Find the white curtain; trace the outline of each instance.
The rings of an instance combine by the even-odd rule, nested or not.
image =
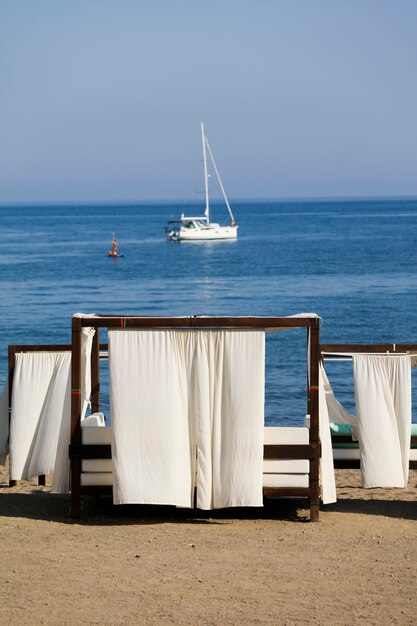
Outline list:
[[[330,387],[322,362],[320,363],[319,374],[319,433],[321,444],[320,477],[321,489],[321,496],[323,504],[328,504],[336,502],[336,489],[331,438],[330,428],[329,424],[331,419],[327,402],[328,394],[326,391],[327,385]]]
[[[321,370],[323,389],[325,397],[329,420],[329,422],[340,424],[345,424],[352,425],[352,439],[357,442],[358,438],[357,417],[349,413],[340,403],[335,397],[323,365],[322,365]]]
[[[263,506],[262,490],[264,423],[264,404],[265,336],[263,332],[239,331],[200,331],[195,334],[195,354],[194,379],[190,389],[196,394],[195,413],[197,420],[197,506],[202,509],[208,509],[243,506]]]
[[[62,493],[69,492],[69,453],[71,414],[70,390],[71,380],[71,352],[27,352],[17,354],[13,381],[12,406],[10,426],[10,480],[29,480],[37,475],[53,473],[52,491]],[[83,328],[81,334],[81,381],[82,419],[85,415],[91,391],[91,352],[92,340],[95,330],[91,328]]]
[[[262,506],[263,413],[264,373],[264,332],[184,330],[159,331],[109,331],[109,352],[114,498],[114,503],[158,503],[192,507],[194,488],[197,484],[197,505],[205,509],[232,506]]]
[[[353,355],[353,364],[356,407],[357,412],[360,448],[362,481],[364,487],[405,487],[408,481],[411,427],[411,361],[409,355]]]
[[[56,419],[56,428],[59,428],[57,444],[52,480],[51,491],[58,493],[69,493],[69,473],[70,469],[69,452],[69,447],[71,435],[71,413],[70,390],[70,376],[65,398],[65,404],[61,416],[61,420]],[[80,385],[81,405],[81,420],[84,420],[87,410],[90,405],[91,385],[91,355],[93,338],[96,332],[94,328],[90,327],[86,327],[81,329],[81,342],[80,373],[81,381]]]
[[[84,327],[81,332],[81,359],[80,364],[81,386],[80,393],[81,391],[81,400],[82,404],[81,409],[81,419],[84,419],[88,409],[92,406],[90,405],[91,385],[91,361],[92,345],[96,330],[91,327]]]
[[[55,467],[57,458],[58,442],[62,428],[66,429],[70,415],[71,353],[66,353],[52,355],[55,359],[48,388],[39,418],[33,448],[28,458],[27,479],[44,474],[55,473]]]
[[[64,416],[69,422],[69,413],[64,414],[69,405],[67,395],[69,396],[71,354],[67,352],[30,352],[16,354],[15,371],[14,370],[10,432],[10,480],[29,480],[34,476],[51,472],[54,468],[60,427]]]
[[[329,414],[326,399],[326,381],[328,381],[321,361],[319,368],[319,435],[321,446],[320,471],[320,494],[323,504],[329,504],[337,501],[336,489],[331,438],[329,423],[330,423]],[[309,331],[308,335],[307,352],[307,371],[309,384],[310,386],[310,366],[311,344],[311,337]]]
[[[128,331],[108,331],[109,353],[110,407],[112,432],[113,498],[115,504],[135,503],[158,504],[167,504],[192,507],[195,481],[195,453],[188,396],[189,358],[192,337],[190,333],[170,331]]]
[[[0,399],[0,466],[5,464],[8,451],[9,435],[9,409],[8,392],[9,382],[7,378],[2,391]]]

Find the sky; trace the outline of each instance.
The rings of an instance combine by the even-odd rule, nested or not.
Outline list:
[[[417,3],[413,0],[171,0],[1,0],[0,11],[0,204],[27,202],[95,202],[199,199],[203,185],[199,123],[202,119],[228,196],[234,199],[417,196]]]

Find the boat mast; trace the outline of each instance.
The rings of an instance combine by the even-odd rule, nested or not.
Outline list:
[[[202,145],[203,149],[204,172],[205,184],[205,197],[206,205],[204,214],[206,218],[207,224],[209,224],[209,200],[208,177],[207,167],[206,152],[206,138],[204,133],[204,129],[203,122],[201,122]]]
[[[205,137],[205,141],[216,175],[223,195],[226,205],[233,223],[235,222],[233,214],[230,206],[221,180],[220,175],[217,168],[207,137]]]

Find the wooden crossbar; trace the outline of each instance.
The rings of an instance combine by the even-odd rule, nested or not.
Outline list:
[[[397,354],[413,352],[417,352],[417,344],[410,343],[408,344],[351,344],[348,343],[344,344],[321,344],[320,347],[321,352],[324,358],[331,355],[336,355],[339,353],[388,353]]]
[[[70,444],[69,449],[69,458],[72,460],[79,459],[77,460],[98,459],[111,459],[112,457],[110,444]]]
[[[282,328],[320,328],[320,318],[310,317],[264,317],[260,316],[252,317],[218,317],[206,316],[170,317],[117,316],[102,316],[86,317],[73,317],[73,320],[80,320],[80,327],[109,328],[146,328],[150,329],[173,328],[243,328],[256,328],[268,330],[276,330]]]
[[[266,444],[264,447],[264,460],[310,460],[315,458],[317,454],[317,444]]]

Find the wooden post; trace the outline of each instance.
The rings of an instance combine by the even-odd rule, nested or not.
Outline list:
[[[72,317],[72,345],[71,368],[71,444],[81,444],[81,373],[80,369],[81,351],[81,319],[77,317]],[[70,460],[71,476],[71,496],[70,517],[79,519],[81,511],[81,458],[74,458]]]
[[[311,320],[310,335],[310,387],[309,391],[310,403],[310,444],[314,445],[315,449],[315,453],[314,457],[310,462],[310,518],[312,522],[319,521],[320,478],[320,448],[319,425],[319,364],[320,336],[319,319]]]
[[[11,413],[12,402],[13,382],[14,372],[15,368],[16,352],[16,345],[9,345],[8,348],[8,401],[9,423],[9,442],[10,440],[10,435]],[[10,479],[10,453],[9,456],[9,486],[12,487],[16,486],[16,481]]]

